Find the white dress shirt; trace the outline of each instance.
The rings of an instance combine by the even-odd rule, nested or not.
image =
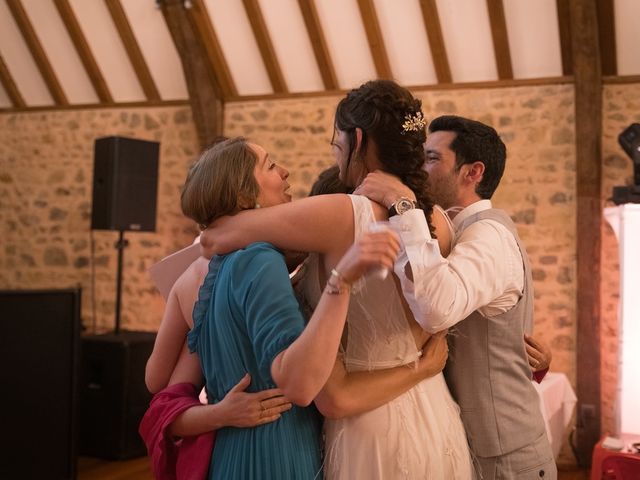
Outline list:
[[[493,220],[481,220],[470,225],[463,232],[454,232],[453,249],[446,259],[442,257],[437,240],[432,238],[422,209],[414,209],[403,214],[390,217],[390,223],[403,239],[404,247],[396,262],[394,271],[400,279],[404,294],[417,322],[426,330],[433,333],[455,325],[477,309],[486,318],[509,311],[518,301],[522,294],[524,283],[524,270],[522,257],[515,238],[505,226]],[[492,208],[490,200],[480,200],[464,209],[454,217],[453,224],[455,229],[468,217],[478,212]],[[407,277],[405,268],[408,261],[413,280]]]

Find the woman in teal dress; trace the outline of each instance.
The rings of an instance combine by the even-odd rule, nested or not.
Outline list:
[[[306,326],[293,292],[283,254],[269,243],[256,243],[236,252],[212,259],[194,311],[194,327],[188,338],[190,348],[198,353],[205,378],[209,404],[219,402],[248,371],[251,376],[250,392],[279,387],[294,406],[277,421],[251,428],[224,427],[218,430],[209,473],[210,479],[311,479],[321,476],[321,423],[319,414],[311,403],[332,373],[348,307],[350,285],[370,269],[392,266],[399,247],[397,236],[387,231],[367,234],[339,260],[327,283],[321,300]],[[271,161],[262,147],[237,138],[218,144],[206,151],[190,171],[182,193],[182,211],[201,225],[206,225],[220,216],[232,214],[244,209],[271,206],[290,201],[287,182],[288,172]]]

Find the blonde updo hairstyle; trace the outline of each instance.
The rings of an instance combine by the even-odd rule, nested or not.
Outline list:
[[[255,152],[243,137],[236,137],[217,143],[204,151],[196,162],[191,166],[181,193],[181,207],[184,214],[195,221],[203,229],[216,219],[222,216],[234,214],[241,210],[254,207],[259,193],[259,186],[254,175],[254,170],[258,159]]]

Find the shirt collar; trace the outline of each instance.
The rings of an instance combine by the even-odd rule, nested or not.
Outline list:
[[[465,208],[461,211],[453,218],[452,222],[455,228],[457,229],[465,219],[481,211],[487,210],[492,208],[492,202],[488,199],[483,199],[473,203]]]

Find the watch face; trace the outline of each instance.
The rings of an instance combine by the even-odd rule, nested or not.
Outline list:
[[[402,199],[397,202],[396,207],[398,214],[402,214],[414,208],[414,206],[413,202],[407,199]]]

